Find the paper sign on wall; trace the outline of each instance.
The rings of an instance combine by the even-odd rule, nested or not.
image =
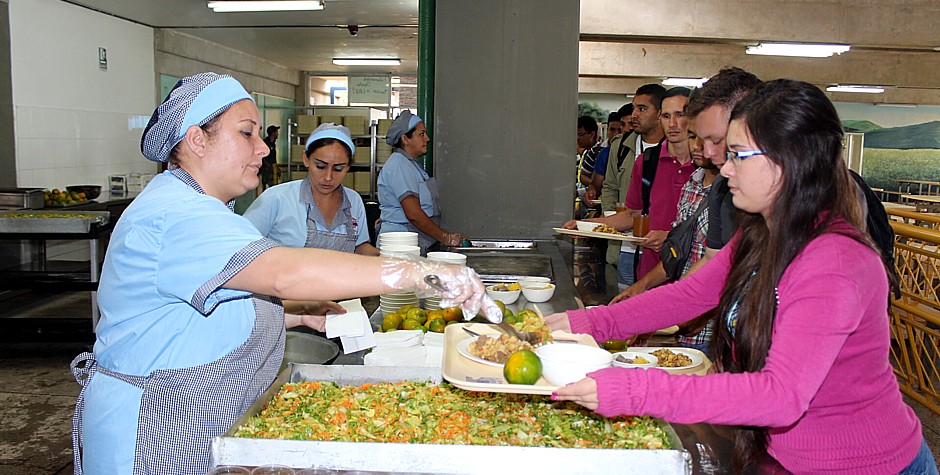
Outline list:
[[[360,77],[348,76],[348,100],[350,105],[355,104],[389,104],[391,87],[390,84],[390,77],[386,76],[366,76]]]

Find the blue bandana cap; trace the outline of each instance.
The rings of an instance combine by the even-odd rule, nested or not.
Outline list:
[[[193,125],[202,126],[224,112],[235,103],[246,99],[253,100],[241,84],[231,76],[212,73],[201,73],[180,80],[169,93],[164,101],[154,112],[141,137],[141,151],[147,159],[157,162],[167,162],[175,146],[182,141],[188,128]]]
[[[353,142],[349,129],[345,126],[337,125],[333,123],[325,123],[318,126],[308,138],[305,144],[305,151],[309,153],[309,148],[311,144],[317,140],[328,138],[332,138],[340,141],[346,145],[349,150],[351,158],[355,153],[356,148]]]
[[[396,145],[402,136],[413,130],[417,125],[423,121],[419,116],[412,114],[409,110],[405,109],[391,125],[386,135],[386,141],[389,145],[394,146]]]

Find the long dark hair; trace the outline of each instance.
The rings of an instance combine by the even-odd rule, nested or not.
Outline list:
[[[738,213],[739,235],[719,304],[719,316],[712,345],[718,370],[732,373],[755,372],[762,370],[770,348],[776,311],[776,286],[791,262],[815,237],[828,232],[840,232],[830,228],[834,220],[844,219],[856,229],[843,233],[872,247],[864,232],[864,224],[853,182],[842,158],[843,129],[834,106],[818,88],[805,82],[781,79],[762,84],[735,106],[730,120],[742,120],[757,146],[764,151],[767,159],[781,169],[781,176],[778,193],[771,206],[768,221],[759,213]],[[735,472],[746,471],[766,452],[767,428],[743,427],[736,430],[734,464]],[[738,319],[733,337],[724,318],[736,303]]]

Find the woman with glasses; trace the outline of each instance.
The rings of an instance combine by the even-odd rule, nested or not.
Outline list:
[[[451,247],[460,245],[465,237],[458,233],[445,231],[441,226],[441,208],[437,183],[415,159],[427,153],[429,139],[423,119],[405,109],[390,127],[386,135],[386,142],[394,147],[394,151],[382,168],[377,179],[379,201],[381,214],[377,232],[409,231],[418,233],[421,254],[425,255],[430,247],[438,242]]]
[[[551,328],[591,334],[599,341],[667,328],[718,307],[713,340],[714,375],[674,375],[661,371],[612,368],[592,373],[578,383],[559,389],[553,399],[574,401],[603,415],[646,414],[681,423],[705,422],[735,426],[734,472],[739,473],[759,464],[765,452],[793,473],[937,473],[936,465],[922,435],[920,422],[911,408],[904,403],[889,360],[888,274],[865,228],[855,188],[841,156],[842,125],[832,104],[817,87],[803,82],[778,80],[762,84],[733,109],[728,135],[729,159],[720,172],[727,177],[735,206],[743,211],[736,236],[705,267],[684,279],[610,306],[553,315],[546,319]]]

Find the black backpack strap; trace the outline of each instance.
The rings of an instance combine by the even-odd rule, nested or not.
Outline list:
[[[658,162],[661,152],[662,142],[659,145],[646,149],[643,153],[641,189],[643,208],[642,214],[649,214],[651,190],[658,166]]]
[[[622,166],[622,165],[628,154],[632,151],[632,147],[628,145],[629,141],[627,139],[633,137],[633,134],[625,134],[621,136],[621,141],[616,154],[618,167]]]

